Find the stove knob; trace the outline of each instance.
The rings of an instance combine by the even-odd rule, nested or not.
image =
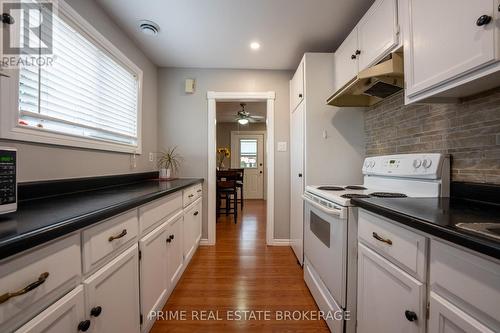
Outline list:
[[[370,164],[370,161],[368,160],[367,159],[364,163],[365,168],[368,168]]]
[[[371,168],[373,168],[375,166],[376,162],[374,161],[372,161],[371,164]]]
[[[420,168],[421,164],[422,166],[422,161],[418,159],[415,159],[413,162],[413,167],[417,169]]]
[[[432,160],[428,159],[425,159],[423,162],[423,167],[427,169],[431,167],[432,163]]]

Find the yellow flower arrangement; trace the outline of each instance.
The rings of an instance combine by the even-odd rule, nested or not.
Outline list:
[[[230,150],[230,149],[226,147],[221,147],[223,148],[217,148],[217,152],[218,168],[222,170],[225,158],[227,158],[229,159],[231,155]]]

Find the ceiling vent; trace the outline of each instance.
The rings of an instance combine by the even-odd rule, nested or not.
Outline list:
[[[140,30],[145,34],[150,36],[154,36],[158,34],[160,30],[159,25],[154,22],[146,20],[142,20],[141,22],[140,20],[139,26]]]

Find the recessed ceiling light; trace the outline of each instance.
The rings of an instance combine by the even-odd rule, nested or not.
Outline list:
[[[250,48],[253,50],[257,50],[260,49],[260,44],[257,42],[253,42],[250,44]]]
[[[139,27],[141,31],[142,32],[147,35],[152,36],[154,36],[158,34],[160,30],[160,27],[155,22],[147,20],[141,20],[139,23]]]

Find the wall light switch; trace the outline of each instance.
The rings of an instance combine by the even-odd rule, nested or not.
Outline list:
[[[280,152],[286,152],[287,150],[287,142],[278,142],[277,145],[277,151]]]
[[[155,153],[151,152],[149,154],[149,161],[152,162],[154,161],[154,154]]]

